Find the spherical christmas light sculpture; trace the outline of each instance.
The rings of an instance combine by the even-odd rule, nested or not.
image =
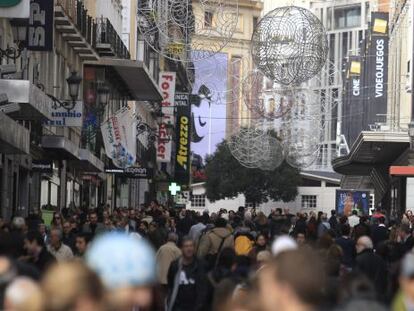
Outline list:
[[[269,120],[280,118],[287,114],[294,104],[296,97],[291,88],[289,88],[278,86],[274,86],[272,82],[270,90],[265,86],[268,82],[263,74],[259,71],[255,70],[250,73],[243,81],[243,97],[246,107],[256,116]]]
[[[232,37],[237,25],[238,19],[238,1],[229,2],[225,0],[208,1],[208,0],[193,1],[189,0],[148,0],[140,2],[138,10],[138,25],[139,33],[148,44],[156,51],[165,57],[171,60],[183,62],[189,62],[207,58],[213,55],[223,49]],[[191,56],[191,51],[195,50],[200,51],[196,60]]]
[[[270,12],[260,20],[252,37],[252,53],[253,59],[258,69],[262,71],[268,78],[282,85],[297,85],[308,80],[317,74],[321,69],[326,61],[328,53],[328,42],[324,26],[316,16],[308,10],[298,7],[291,6],[287,7],[280,7]]]
[[[261,170],[268,171],[273,171],[277,168],[282,164],[284,159],[283,148],[280,142],[275,138],[269,135],[268,136],[264,138],[264,140],[267,145],[267,150],[264,150],[263,156],[263,160],[259,163],[259,167]]]
[[[266,134],[261,130],[254,127],[249,128],[241,128],[239,132],[231,137],[227,142],[230,151],[234,157],[238,160],[240,164],[248,168],[257,168],[263,159],[263,138]]]

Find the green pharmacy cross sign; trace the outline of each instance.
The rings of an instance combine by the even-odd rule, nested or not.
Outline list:
[[[0,0],[0,7],[10,7],[18,5],[22,0]]]
[[[171,195],[175,196],[177,193],[181,191],[181,187],[175,183],[171,183],[169,187],[169,192],[170,190]]]

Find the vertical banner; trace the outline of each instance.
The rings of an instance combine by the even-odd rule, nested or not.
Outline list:
[[[27,37],[27,46],[28,50],[37,51],[53,51],[53,40],[54,18],[54,0],[30,0],[30,14]]]
[[[178,184],[183,185],[188,185],[190,181],[191,163],[191,108],[189,100],[189,93],[176,93],[175,97],[176,115],[176,125],[177,130],[176,139],[176,149],[177,149],[175,157],[175,180]]]
[[[157,162],[166,163],[171,162],[172,142],[167,132],[167,126],[173,126],[175,121],[174,114],[174,102],[176,82],[176,72],[161,72],[160,75],[159,86],[162,92],[163,99],[161,105],[161,110],[163,114],[163,118],[161,123],[158,127],[157,152]]]
[[[135,132],[134,130],[135,124],[131,111],[127,108],[123,108],[114,115],[104,122],[102,123],[101,128],[105,149],[107,156],[113,160],[114,165],[120,168],[126,168],[134,165],[136,161],[136,140],[134,136]]]
[[[388,35],[388,13],[372,12],[369,44],[366,58],[368,62],[366,76],[369,84],[367,98],[368,96],[367,108],[368,126],[373,125],[378,122],[381,123],[386,123],[387,105],[387,95],[388,73],[389,36]]]
[[[357,56],[351,56],[348,63],[347,76],[345,81],[346,85],[345,89],[344,108],[344,130],[348,145],[351,146],[359,136],[360,132],[364,130],[363,121],[363,115],[362,94],[363,90],[361,82],[362,66],[361,57]]]

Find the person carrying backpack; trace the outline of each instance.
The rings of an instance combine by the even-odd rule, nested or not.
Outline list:
[[[205,258],[210,268],[214,267],[217,257],[220,253],[223,248],[234,248],[234,238],[231,231],[227,227],[227,221],[223,218],[218,218],[214,224],[216,226],[207,233],[201,237],[198,247],[198,258]]]

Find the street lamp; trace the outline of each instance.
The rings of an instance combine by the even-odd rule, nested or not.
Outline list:
[[[80,84],[82,80],[82,76],[81,78],[76,71],[73,71],[70,77],[65,80],[67,81],[69,88],[69,95],[74,103],[75,103],[78,98],[80,88]]]
[[[69,96],[71,97],[71,101],[62,101],[58,99],[52,95],[48,94],[48,95],[53,101],[53,109],[58,109],[56,108],[61,107],[69,111],[73,109],[76,105],[76,100],[78,99],[80,87],[80,82],[81,84],[82,79],[75,70],[74,72],[73,70],[70,77],[66,79],[69,89]]]
[[[6,49],[1,49],[0,47],[0,58],[1,58],[5,57],[9,59],[16,60],[21,56],[22,52],[25,48],[24,43],[26,41],[27,35],[27,26],[26,22],[25,22],[14,20],[15,21],[11,21],[12,30],[14,41],[17,47],[9,47]]]
[[[99,105],[104,107],[108,104],[110,95],[110,89],[106,84],[102,83],[103,84],[99,84],[98,89],[97,87],[98,101]]]

